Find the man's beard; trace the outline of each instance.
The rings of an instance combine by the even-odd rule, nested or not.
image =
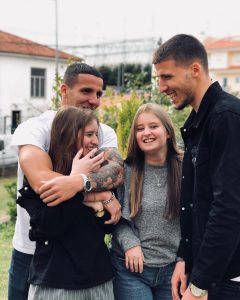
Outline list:
[[[192,100],[192,98],[186,98],[183,102],[182,104],[177,107],[173,107],[177,110],[182,110],[186,107],[191,104]]]

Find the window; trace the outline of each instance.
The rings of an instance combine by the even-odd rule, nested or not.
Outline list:
[[[46,71],[45,69],[31,68],[31,97],[45,97],[45,85],[46,75]]]
[[[238,76],[235,78],[235,82],[238,84],[240,84],[240,76]]]
[[[227,86],[228,81],[226,77],[224,77],[223,80],[223,88],[226,88]]]

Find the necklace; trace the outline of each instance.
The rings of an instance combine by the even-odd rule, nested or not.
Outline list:
[[[154,175],[156,180],[156,183],[157,187],[164,187],[167,181],[167,178],[163,178],[162,176],[158,175],[158,177],[155,173]]]

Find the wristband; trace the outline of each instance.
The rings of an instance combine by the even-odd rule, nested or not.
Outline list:
[[[112,194],[110,198],[111,199],[106,200],[102,202],[104,204],[102,205],[107,205],[113,201],[115,197],[115,195],[113,191]]]

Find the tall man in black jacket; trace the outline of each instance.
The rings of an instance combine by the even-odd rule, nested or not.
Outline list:
[[[172,292],[174,300],[179,300],[178,288],[183,300],[203,299],[214,300],[240,300],[240,158],[240,100],[222,90],[218,82],[213,83],[209,75],[207,55],[203,45],[193,36],[183,34],[179,34],[168,40],[155,51],[153,59],[159,84],[159,91],[168,95],[172,104],[176,109],[181,110],[189,104],[193,109],[181,131],[185,147],[183,166],[180,217],[182,237],[178,253],[177,263],[172,279]]]

